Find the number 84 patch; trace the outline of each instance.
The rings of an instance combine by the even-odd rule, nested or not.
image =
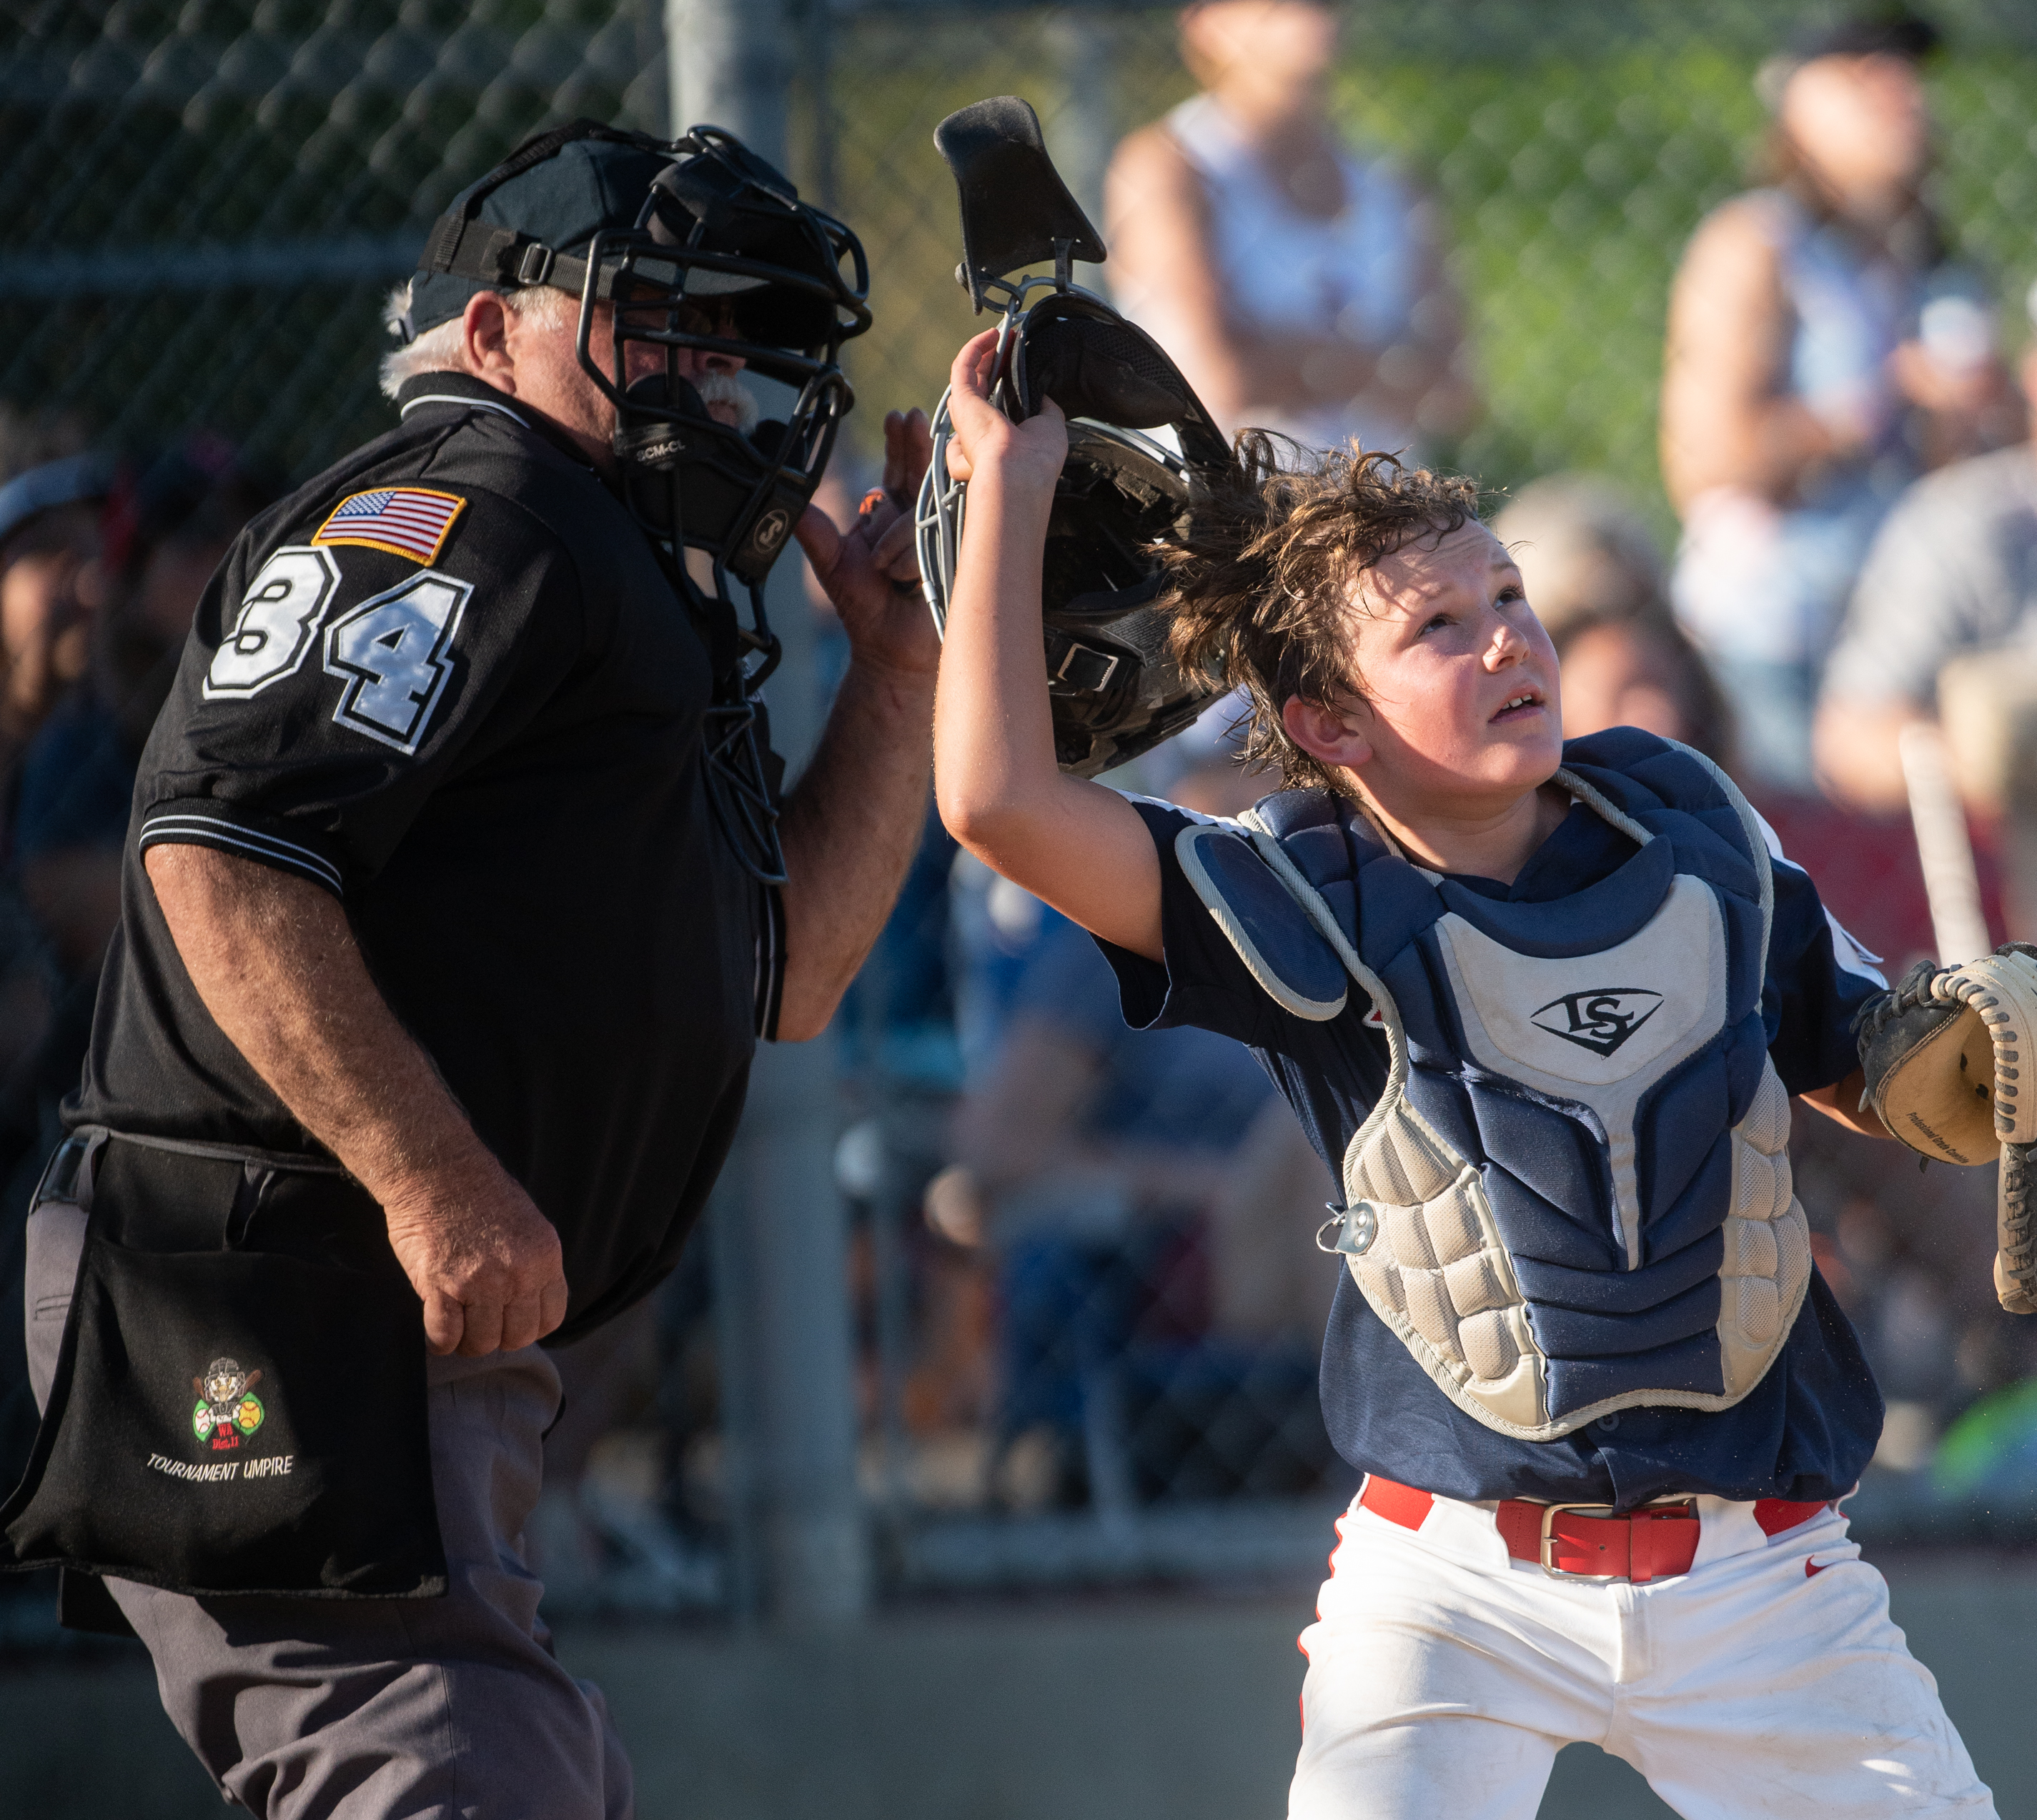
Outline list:
[[[410,756],[417,751],[452,674],[451,648],[473,585],[429,568],[348,610],[324,629],[323,669],[344,684],[333,722]],[[298,670],[316,638],[316,626],[338,583],[338,568],[327,552],[289,546],[275,552],[250,583],[233,628],[215,654],[202,688],[206,698],[251,697]]]
[[[410,755],[415,752],[451,675],[450,648],[473,585],[427,569],[345,614],[327,629],[324,670],[346,683],[333,720]]]

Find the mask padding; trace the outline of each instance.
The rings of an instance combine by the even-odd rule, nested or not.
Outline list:
[[[1192,400],[1174,366],[1148,338],[1128,324],[1088,316],[1042,313],[1027,323],[1024,370],[1026,415],[1037,414],[1041,398],[1052,398],[1069,416],[1081,416],[1133,429],[1148,429],[1172,423],[1195,409]]]

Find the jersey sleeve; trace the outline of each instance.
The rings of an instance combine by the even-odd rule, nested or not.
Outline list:
[[[501,748],[571,673],[585,642],[579,579],[569,555],[553,534],[511,502],[479,489],[455,495],[439,485],[428,496],[458,506],[429,559],[365,542],[331,540],[334,505],[278,531],[259,519],[237,546],[202,596],[170,699],[144,750],[135,799],[138,846],[172,842],[210,846],[308,879],[338,895],[380,870],[434,794]],[[354,497],[393,497],[400,510],[406,489],[399,487]]]
[[[1763,1009],[1770,1034],[1769,1051],[1780,1079],[1792,1094],[1817,1090],[1842,1081],[1860,1065],[1853,1022],[1863,1003],[1887,987],[1876,961],[1825,908],[1809,874],[1783,856],[1778,840],[1764,824],[1771,848],[1775,899]]]
[[[1163,959],[1156,963],[1098,938],[1098,943],[1117,976],[1124,1021],[1134,1029],[1189,1026],[1210,1030],[1258,1047],[1270,1043],[1277,1007],[1231,943],[1187,877],[1177,851],[1181,830],[1206,819],[1166,802],[1131,798],[1154,841],[1160,868]]]

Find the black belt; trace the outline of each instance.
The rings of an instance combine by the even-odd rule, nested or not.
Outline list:
[[[32,1206],[49,1199],[77,1201],[80,1175],[89,1184],[87,1166],[93,1156],[110,1140],[160,1151],[214,1160],[255,1164],[263,1168],[351,1180],[349,1172],[335,1160],[240,1146],[130,1132],[100,1125],[84,1125],[68,1135],[52,1154],[32,1199]]]

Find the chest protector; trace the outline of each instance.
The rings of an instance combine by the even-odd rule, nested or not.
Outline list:
[[[1189,881],[1263,987],[1297,1017],[1376,1025],[1390,1051],[1388,1086],[1344,1150],[1336,1244],[1365,1300],[1457,1406],[1490,1428],[1525,1441],[1551,1441],[1631,1405],[1725,1410],[1750,1393],[1779,1354],[1803,1302],[1811,1267],[1807,1222],[1791,1188],[1789,1097],[1769,1059],[1761,1004],[1774,897],[1768,852],[1758,818],[1729,779],[1697,753],[1625,731],[1582,743],[1554,781],[1636,844],[1634,854],[1599,882],[1551,902],[1499,902],[1412,863],[1353,805],[1318,790],[1282,792],[1238,821],[1184,829],[1176,848]],[[1370,1008],[1350,1003],[1353,980]]]

